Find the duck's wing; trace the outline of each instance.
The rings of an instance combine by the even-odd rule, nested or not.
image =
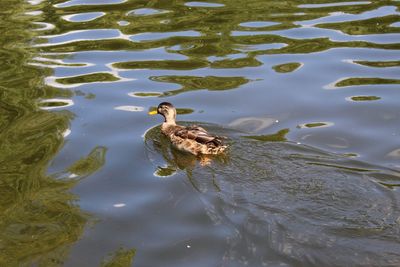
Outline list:
[[[197,126],[190,126],[188,127],[181,127],[177,128],[174,134],[179,137],[183,138],[184,139],[190,139],[202,144],[212,144],[216,146],[223,145],[222,140],[217,136],[209,134],[204,128]]]

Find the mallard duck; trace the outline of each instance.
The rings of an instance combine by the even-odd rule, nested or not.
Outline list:
[[[219,154],[223,153],[227,146],[223,144],[222,137],[210,134],[203,128],[195,125],[191,126],[181,126],[176,124],[176,115],[177,113],[175,107],[171,103],[165,102],[161,102],[156,110],[149,112],[149,115],[161,114],[164,118],[164,122],[161,127],[161,132],[168,137],[173,145],[180,150],[186,151],[196,155],[202,155]]]

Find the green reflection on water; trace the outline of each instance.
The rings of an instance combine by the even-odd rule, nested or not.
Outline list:
[[[287,37],[284,31],[301,27],[300,23],[331,16],[335,13],[354,15],[355,20],[316,24],[316,27],[339,30],[349,34],[375,34],[399,32],[399,28],[389,26],[398,21],[398,15],[390,15],[367,19],[363,19],[358,15],[389,5],[384,1],[372,1],[362,4],[336,4],[331,1],[319,1],[317,5],[295,0],[284,1],[272,0],[274,1],[244,0],[235,1],[223,0],[217,2],[223,6],[216,8],[197,6],[187,6],[185,1],[128,1],[113,5],[101,4],[80,5],[58,8],[41,3],[40,7],[44,9],[43,20],[54,24],[55,28],[44,31],[50,35],[65,34],[79,30],[119,30],[122,36],[111,39],[89,40],[77,38],[64,43],[37,47],[42,52],[111,51],[140,51],[162,48],[169,54],[176,54],[179,58],[186,55],[186,59],[151,60],[120,62],[115,62],[112,66],[122,69],[183,70],[194,70],[208,67],[216,69],[258,67],[263,64],[256,56],[275,54],[300,54],[320,52],[339,47],[354,48],[400,49],[400,43],[376,43],[369,41],[335,40],[329,36],[313,38],[301,38]],[[249,81],[244,77],[230,77],[230,82],[226,82],[227,77],[164,76],[160,77],[153,76],[149,79],[167,83],[178,83],[182,85],[181,89],[165,92],[162,96],[168,96],[199,89],[219,90],[234,89]],[[64,78],[56,80],[63,84],[71,84],[119,80],[111,74],[98,73],[75,77]],[[61,17],[68,15],[81,14],[100,11],[102,16],[93,20],[81,22],[70,22]],[[273,67],[278,72],[284,73],[294,71],[300,67],[299,63],[289,63]],[[271,25],[264,27],[247,27],[249,22],[267,22]],[[215,79],[222,81],[227,85],[222,87],[215,84]],[[217,56],[218,60],[213,61],[209,58]]]
[[[311,128],[324,126],[327,124],[323,123],[308,123],[304,125],[308,128]]]
[[[356,101],[373,101],[381,99],[380,97],[374,96],[355,96],[351,97],[351,100]]]
[[[189,108],[178,108],[176,109],[177,113],[177,114],[181,115],[190,114],[194,112],[194,110]]]
[[[399,67],[400,65],[400,61],[354,61],[354,63],[370,67],[384,68],[387,67]]]
[[[256,59],[252,57],[245,57],[247,58],[232,59],[228,59],[216,61],[211,64],[211,67],[216,68],[234,68],[253,67],[257,67],[262,65],[262,62],[261,62]]]
[[[386,33],[400,33],[400,28],[396,27],[390,27],[390,25],[394,23],[399,21],[399,15],[389,15],[387,16],[381,16],[364,20],[354,20],[346,22],[331,23],[321,24],[316,25],[316,27],[331,29],[339,30],[347,34],[354,35],[381,34]]]
[[[273,69],[277,72],[282,73],[287,73],[292,72],[298,69],[302,65],[301,63],[293,62],[291,63],[287,63],[274,66],[273,65]]]
[[[38,106],[42,107],[43,108],[49,108],[60,107],[68,105],[68,103],[67,102],[59,101],[53,101],[49,102],[43,102],[38,104]]]
[[[77,162],[69,168],[76,174],[70,177],[47,174],[48,165],[64,145],[64,136],[74,115],[67,111],[51,112],[40,110],[37,103],[42,99],[58,97],[72,97],[72,92],[49,87],[43,84],[43,77],[51,75],[51,70],[38,68],[28,65],[36,54],[28,45],[34,35],[31,22],[41,18],[22,15],[31,7],[23,2],[11,0],[2,3],[0,38],[0,56],[2,64],[0,66],[0,194],[0,266],[62,266],[68,255],[71,245],[80,238],[90,217],[76,205],[77,197],[69,192],[84,175],[88,175],[99,169],[104,163],[104,149],[98,147],[88,157]]]
[[[104,147],[95,147],[97,148],[93,149],[87,157],[82,158],[74,163],[73,165],[68,168],[68,170],[72,173],[76,175],[82,176],[86,176],[91,174],[95,172],[101,168],[105,163],[105,157],[107,149]]]
[[[159,47],[166,47],[168,52],[182,54],[189,57],[189,67],[197,65],[202,66],[208,56],[224,56],[241,53],[238,44],[260,44],[277,43],[286,44],[287,47],[279,49],[250,49],[248,60],[233,60],[227,64],[251,66],[258,63],[252,56],[256,54],[273,53],[308,53],[326,50],[335,47],[356,47],[399,48],[399,45],[389,45],[364,42],[337,42],[324,38],[305,39],[287,38],[274,33],[273,31],[291,29],[299,27],[298,22],[316,19],[329,15],[333,12],[345,12],[349,14],[358,14],[387,5],[384,1],[372,1],[368,4],[357,5],[332,6],[313,8],[304,8],[301,4],[308,4],[303,1],[261,1],[257,0],[219,1],[224,6],[216,8],[185,6],[185,1],[129,1],[114,5],[81,5],[48,10],[45,16],[48,20],[55,24],[55,28],[47,32],[51,34],[61,34],[76,30],[107,29],[119,29],[124,36],[133,37],[138,34],[147,33],[151,40],[137,42],[119,38],[108,40],[77,40],[71,43],[40,47],[42,51],[56,51],[60,52],[102,50],[125,50],[148,49]],[[397,15],[389,15],[370,19],[345,22],[318,24],[318,27],[330,28],[343,30],[347,27],[355,27],[361,34],[399,32],[399,27],[389,27],[393,23],[399,20]],[[82,23],[70,22],[60,18],[64,15],[78,14],[86,12],[104,12],[103,17]],[[264,27],[243,27],[242,24],[255,21],[266,21],[275,25]],[[162,10],[166,12],[149,13],[144,16],[126,15],[127,11]],[[231,36],[234,31],[249,32],[244,36]],[[163,63],[153,62],[149,68],[161,68]],[[179,62],[175,68],[187,68],[186,64]],[[162,37],[156,38],[157,33],[163,33]],[[327,1],[319,1],[320,4],[333,2]],[[121,20],[130,23],[120,25]],[[180,49],[172,48],[180,45]],[[193,34],[178,34],[188,32]]]
[[[396,79],[376,78],[347,78],[336,83],[335,86],[340,87],[354,86],[361,85],[368,85],[387,84],[400,84],[400,80]]]
[[[110,256],[110,258],[102,262],[101,267],[128,267],[132,266],[132,263],[137,250],[133,249],[127,250],[125,249],[121,248],[118,250]]]
[[[160,82],[174,83],[181,84],[182,88],[177,90],[172,90],[164,93],[163,95],[166,96],[176,95],[184,92],[198,90],[206,89],[211,90],[225,90],[234,89],[249,82],[249,79],[242,77],[226,77],[208,76],[204,77],[192,76],[154,76],[149,79]]]
[[[209,63],[196,60],[166,60],[162,61],[140,61],[124,62],[112,64],[117,68],[124,69],[160,69],[183,70],[187,70],[196,69],[208,66]]]
[[[162,95],[161,93],[153,92],[137,92],[133,93],[134,96],[139,97],[157,97]]]
[[[306,123],[298,125],[297,128],[321,128],[331,126],[334,124],[330,122],[313,122],[311,123]]]
[[[249,136],[243,136],[243,137],[260,141],[271,142],[276,142],[287,141],[286,135],[289,133],[289,129],[283,129],[274,134],[267,135]]]
[[[94,74],[90,74],[72,77],[56,79],[56,82],[67,85],[72,84],[88,83],[95,82],[106,82],[104,81],[110,82],[119,80],[118,78],[113,75],[109,73],[92,73]]]

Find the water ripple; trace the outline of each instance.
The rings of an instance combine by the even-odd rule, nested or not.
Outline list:
[[[222,7],[225,5],[223,4],[207,2],[198,2],[192,1],[194,2],[186,2],[185,5],[191,7]]]
[[[16,172],[38,159],[60,153],[49,161],[49,169],[66,169],[57,177],[70,181],[91,174],[91,180],[78,185],[80,205],[100,218],[98,224],[79,240],[81,249],[72,248],[69,265],[78,259],[87,259],[86,266],[98,265],[98,249],[92,255],[93,244],[101,241],[103,250],[115,251],[115,244],[136,244],[140,255],[134,262],[139,266],[333,266],[398,266],[398,172],[384,168],[400,169],[398,143],[400,118],[398,110],[399,84],[400,15],[398,1],[227,1],[179,1],[72,0],[68,1],[33,1],[23,15],[31,24],[28,34],[18,34],[4,26],[0,61],[8,65],[1,73],[0,102],[0,128],[3,132],[11,122],[38,125],[26,132],[18,124],[9,136],[17,136],[22,140],[32,140],[40,136],[59,139],[57,147],[37,142],[31,146],[42,148],[20,153],[21,162],[9,164]],[[162,118],[149,118],[144,111],[154,109],[163,100],[176,104],[180,120],[211,121],[237,130],[204,124],[218,134],[229,136],[230,151],[223,157],[212,159],[211,164],[201,168],[199,160],[171,149],[168,142],[159,138],[156,125]],[[63,115],[69,119],[47,136],[48,119]],[[18,52],[10,53],[19,38],[33,39],[30,47],[18,45]],[[44,78],[34,84],[25,81],[36,75]],[[17,63],[27,57],[27,67],[22,70]],[[12,101],[7,98],[9,92],[21,94]],[[23,103],[30,108],[15,108],[13,102]],[[35,51],[33,56],[24,55],[24,50]],[[300,143],[322,148],[331,152],[321,151]],[[145,145],[140,135],[149,128],[145,135]],[[80,161],[79,155],[92,151]],[[13,88],[4,93],[1,86]],[[19,122],[18,117],[32,118]],[[29,104],[23,102],[31,98],[35,100]],[[38,254],[49,254],[44,248]],[[78,163],[65,166],[74,159]],[[95,173],[104,164],[104,170]]]
[[[128,0],[95,0],[97,1],[89,0],[69,0],[71,1],[62,2],[64,3],[55,4],[54,7],[59,8],[64,8],[68,7],[77,6],[94,5],[92,6],[99,5],[114,5],[126,2]]]
[[[141,9],[136,9],[128,12],[126,15],[137,16],[148,16],[162,14],[170,12],[168,10],[164,10],[148,8],[139,8]]]
[[[102,40],[113,39],[120,36],[119,30],[109,29],[98,29],[94,30],[79,30],[57,35],[53,35],[41,36],[41,38],[45,38],[49,41],[46,43],[38,44],[37,47],[52,46],[56,45],[67,44],[84,40],[84,41],[97,40]]]
[[[181,31],[179,32],[156,32],[142,33],[134,35],[128,38],[130,39],[130,40],[138,42],[145,41],[151,41],[160,40],[168,38],[185,37],[198,37],[202,35],[199,32],[195,31]]]
[[[62,16],[63,19],[70,22],[86,22],[94,20],[106,15],[106,13],[104,12],[87,12],[89,13],[84,13],[68,15]]]

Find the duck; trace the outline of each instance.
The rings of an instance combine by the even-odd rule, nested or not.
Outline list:
[[[177,112],[175,107],[170,102],[163,102],[158,105],[157,109],[149,112],[148,115],[155,115],[159,114],[164,117],[164,121],[161,126],[161,131],[171,142],[177,149],[188,152],[194,155],[212,155],[223,154],[228,146],[224,144],[223,139],[226,138],[208,133],[204,128],[195,125],[189,126],[181,126],[176,123],[176,118]]]

